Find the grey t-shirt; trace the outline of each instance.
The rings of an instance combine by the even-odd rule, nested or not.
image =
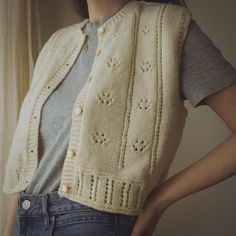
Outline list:
[[[32,194],[47,193],[53,191],[57,191],[59,187],[63,164],[65,159],[67,149],[69,144],[69,140],[71,124],[72,111],[74,103],[90,72],[94,59],[98,41],[97,34],[97,28],[110,17],[105,17],[99,21],[93,22],[88,22],[83,30],[88,36],[88,48],[82,51],[82,52],[66,77],[58,86],[45,103],[42,109],[42,113],[39,132],[38,154],[39,164],[37,169],[31,181],[28,185],[26,192]],[[215,46],[205,33],[203,33],[194,20],[192,20],[186,38],[183,50],[179,82],[180,88],[180,97],[185,100],[188,99],[193,107],[197,107],[205,104],[203,100],[205,97],[236,82],[236,71]]]
[[[222,54],[220,50],[216,47],[212,41],[200,28],[196,22],[192,19],[188,33],[184,44],[182,56],[182,61],[180,71],[180,94],[183,100],[187,99],[193,107],[197,107],[201,105],[206,105],[203,99],[209,95],[235,83],[236,81],[236,70],[226,59]]]

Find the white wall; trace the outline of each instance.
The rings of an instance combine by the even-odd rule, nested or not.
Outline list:
[[[155,235],[160,236],[236,236],[236,213],[236,175],[214,186],[196,193],[181,200],[169,207],[163,215],[157,226]],[[189,112],[185,129],[184,135],[169,174],[171,176],[199,159],[223,140],[230,135],[230,132],[218,116],[207,106],[202,106],[198,108],[192,108],[187,100],[186,105]],[[193,12],[193,17],[205,33],[209,36],[236,69],[236,32],[234,26],[236,22],[236,4],[235,0],[186,0],[188,7]],[[44,40],[46,40],[50,34],[58,28],[71,24],[80,20],[73,9],[70,1],[56,0],[42,0],[41,11],[43,18],[42,26],[44,33]]]

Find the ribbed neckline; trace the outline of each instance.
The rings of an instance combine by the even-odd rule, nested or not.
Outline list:
[[[85,25],[85,27],[83,29],[84,32],[88,33],[96,31],[99,26],[103,24],[106,20],[110,18],[112,16],[106,16],[104,17],[100,20],[93,22],[88,21]]]
[[[106,28],[108,24],[110,24],[114,23],[128,13],[128,12],[133,11],[137,8],[134,7],[140,2],[137,0],[130,0],[129,2],[125,4],[125,5],[112,15],[108,17],[107,15],[99,21],[92,22],[91,23],[89,18],[86,18],[80,22],[78,24],[80,32],[80,33],[84,34],[83,30],[82,30],[83,28],[87,23],[92,24],[95,26],[97,25],[97,28],[102,27]],[[106,19],[105,19],[106,17],[108,18]]]
[[[105,16],[100,20],[92,22],[88,21],[86,24],[86,25],[90,26],[94,27],[92,26],[97,26],[104,22],[105,20],[111,17],[112,16]]]

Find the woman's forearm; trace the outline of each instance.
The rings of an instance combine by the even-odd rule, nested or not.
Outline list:
[[[236,173],[236,131],[222,143],[218,145],[199,160],[188,167],[179,172],[165,181],[160,185],[153,191],[152,195],[154,194],[156,201],[157,206],[161,204],[168,206],[177,201],[193,193],[197,192],[206,188],[214,185],[230,177]]]

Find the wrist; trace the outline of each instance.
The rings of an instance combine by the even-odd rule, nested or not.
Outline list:
[[[153,194],[154,201],[155,207],[156,207],[160,209],[165,209],[169,207],[170,205],[174,203],[174,201],[169,197],[168,196],[166,189],[167,189],[164,181],[162,184],[161,184],[155,188],[154,187]]]

